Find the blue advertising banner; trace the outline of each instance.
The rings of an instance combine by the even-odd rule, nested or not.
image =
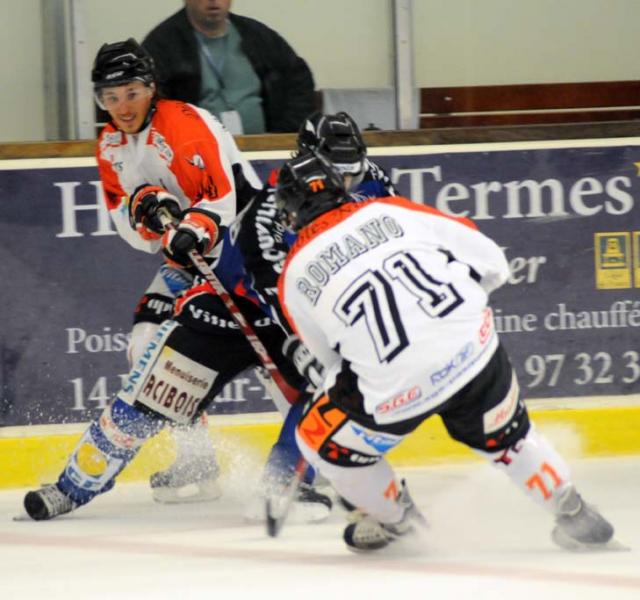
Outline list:
[[[470,217],[505,249],[512,271],[511,280],[492,297],[497,328],[518,372],[525,397],[538,398],[629,394],[640,390],[640,146],[608,142],[375,149],[371,158],[388,170],[400,194],[452,214]],[[0,274],[3,288],[1,317],[0,426],[84,422],[94,417],[118,390],[127,370],[126,347],[134,307],[162,259],[130,249],[117,235],[102,204],[98,173],[91,159],[0,161],[0,197],[4,214],[0,224]],[[249,372],[227,386],[210,410],[215,414],[272,411],[274,406],[254,376]],[[288,156],[287,152],[278,159],[249,154],[262,179]]]

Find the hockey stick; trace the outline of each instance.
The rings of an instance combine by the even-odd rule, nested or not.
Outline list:
[[[298,461],[291,479],[283,489],[280,494],[274,494],[267,496],[265,505],[266,515],[267,532],[270,537],[276,537],[279,533],[283,526],[292,504],[297,490],[308,467],[308,464],[302,456]]]
[[[254,329],[249,323],[231,296],[205,259],[196,250],[192,250],[187,253],[189,258],[196,269],[211,286],[216,293],[221,299],[235,321],[251,345],[264,367],[289,403],[294,403],[300,394],[297,390],[288,384],[271,358],[266,348],[255,333]],[[157,213],[165,229],[175,228],[175,223],[166,211],[161,210]]]
[[[193,265],[210,285],[223,302],[247,339],[274,383],[289,403],[293,404],[299,397],[299,392],[288,384],[271,358],[267,350],[231,296],[205,259],[196,250],[192,250],[187,253]],[[280,501],[278,502],[279,514],[275,514],[273,498],[266,497],[266,511],[267,531],[269,536],[274,537],[278,534],[283,525],[308,464],[304,458],[300,457],[294,471],[294,475],[282,491]],[[167,211],[159,210],[158,215],[163,226],[167,229],[176,227],[174,221]]]

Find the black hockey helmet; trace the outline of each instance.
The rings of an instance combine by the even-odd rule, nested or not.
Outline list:
[[[356,176],[363,172],[366,155],[366,147],[356,122],[345,112],[340,112],[336,114],[324,114],[317,112],[309,116],[303,123],[298,133],[297,143],[300,154],[311,152],[316,152],[321,154],[327,159],[344,175]]]
[[[146,86],[156,81],[154,61],[144,48],[132,37],[125,41],[103,44],[96,56],[91,75],[95,90],[105,87],[122,85],[134,81],[142,81]]]
[[[335,167],[321,155],[316,153],[306,153],[298,156],[286,162],[279,172],[276,188],[275,198],[282,222],[290,229],[296,232],[322,214],[349,200],[342,177]]]

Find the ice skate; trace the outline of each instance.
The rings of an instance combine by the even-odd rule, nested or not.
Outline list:
[[[381,523],[359,510],[355,510],[349,513],[349,520],[353,521],[344,529],[343,538],[349,549],[355,552],[364,552],[381,549],[401,538],[417,533],[418,528],[426,528],[427,524],[426,520],[414,504],[410,496],[404,480],[397,502],[404,507],[404,514],[400,522],[391,524]]]
[[[302,482],[299,486],[291,503],[289,511],[288,521],[294,523],[318,523],[328,518],[333,506],[333,501],[329,495],[319,492],[314,485]],[[284,497],[280,498],[281,494],[277,492],[273,486],[266,486],[250,500],[244,512],[244,517],[247,521],[256,522],[265,521],[265,504],[267,497],[266,489],[270,490],[269,497],[276,511],[278,511],[280,501],[284,502]]]
[[[154,500],[161,503],[185,503],[213,501],[220,497],[222,492],[218,479],[221,472],[214,456],[179,457],[174,464],[166,470],[157,472],[151,476],[150,481]]]
[[[584,502],[573,485],[563,492],[558,501],[556,519],[556,525],[552,532],[552,540],[563,549],[574,551],[605,549],[624,549],[624,547],[613,539],[614,530],[612,525],[600,515],[596,509]]]
[[[74,502],[67,496],[55,485],[48,485],[37,490],[28,492],[24,499],[24,507],[27,513],[30,518],[37,521],[46,520],[71,512],[75,507]]]
[[[302,482],[298,489],[292,505],[292,516],[295,520],[299,520],[306,523],[314,523],[323,521],[327,519],[332,509],[333,503],[331,499],[327,494],[320,493],[313,485]]]

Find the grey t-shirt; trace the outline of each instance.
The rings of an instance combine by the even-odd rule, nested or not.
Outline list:
[[[241,50],[241,38],[233,25],[229,21],[226,34],[220,37],[210,38],[196,32],[200,50],[202,81],[199,105],[219,117],[222,112],[234,110],[240,114],[244,134],[263,133],[265,128],[261,94],[261,83],[245,54]]]

